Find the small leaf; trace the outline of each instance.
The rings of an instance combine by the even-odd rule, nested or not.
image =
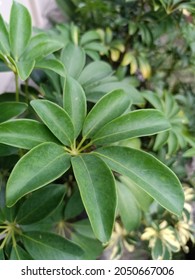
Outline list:
[[[12,146],[24,149],[31,149],[36,146],[42,143],[47,142],[54,142],[58,144],[60,143],[55,137],[48,129],[45,125],[36,121],[28,119],[20,119],[18,120],[13,120],[0,124],[0,143],[3,143]]]
[[[113,146],[99,149],[97,151],[95,154],[99,155],[106,163],[111,169],[117,172],[130,178],[135,184],[146,192],[158,202],[158,203],[171,212],[179,216],[182,212],[184,203],[184,196],[181,184],[175,174],[166,166],[154,157],[153,156],[142,151],[137,150],[130,148]]]
[[[103,126],[92,138],[94,143],[100,145],[104,144],[113,143],[125,139],[139,137],[143,136],[152,135],[165,130],[170,129],[170,125],[168,121],[167,121],[162,113],[154,109],[145,109],[141,110],[137,110],[121,116],[117,118],[109,123]]]
[[[70,76],[67,76],[64,83],[63,98],[63,107],[70,117],[73,123],[75,132],[75,139],[79,134],[83,126],[84,119],[86,115],[86,99],[84,90],[82,88],[78,82]]]
[[[185,157],[191,157],[195,156],[195,147],[192,148],[186,151],[183,155]]]
[[[18,245],[14,246],[13,245],[10,257],[10,260],[32,260],[32,257],[22,248]]]
[[[123,224],[126,230],[129,232],[133,230],[137,229],[140,224],[141,220],[141,211],[135,198],[134,197],[134,196],[130,190],[126,185],[119,182],[117,182],[118,203],[119,214],[120,214]]]
[[[18,201],[21,197],[46,185],[58,178],[70,167],[70,155],[66,154],[64,148],[56,144],[52,143],[44,143],[34,148],[22,157],[15,166],[9,178],[7,183],[6,194],[6,198],[8,207],[10,207]]]
[[[37,62],[36,61],[35,68],[42,69],[47,69],[53,71],[63,77],[67,76],[66,75],[66,71],[65,67],[59,60],[55,59],[43,59],[45,60],[41,60]]]
[[[28,107],[28,105],[24,103],[16,102],[3,102],[1,103],[0,104],[0,123],[6,121],[23,113]]]
[[[16,218],[18,224],[23,224],[21,225],[36,223],[52,214],[58,206],[61,203],[64,196],[66,190],[64,185],[50,184],[52,185],[50,185],[39,190],[35,192],[28,198],[25,201],[20,207]]]
[[[56,137],[65,145],[70,145],[73,143],[74,139],[74,128],[71,120],[67,113],[61,107],[54,103],[46,100],[34,100],[30,102],[30,103],[38,115],[45,124]]]
[[[162,242],[161,239],[157,238],[155,241],[154,245],[152,249],[152,256],[153,260],[161,260],[163,259],[165,247]]]
[[[4,21],[2,17],[2,15],[0,15],[0,52],[1,50],[2,54],[9,55],[10,53],[10,52],[9,35]]]
[[[9,35],[11,48],[12,53],[16,61],[17,61],[22,54],[25,50],[31,38],[32,26],[30,13],[28,12],[27,8],[22,5],[21,4],[14,1],[12,5],[10,19],[10,31]]]
[[[35,62],[34,60],[24,60],[26,61],[21,61],[15,62],[15,65],[17,69],[17,72],[21,80],[24,81],[29,77],[32,72],[33,68],[34,68]]]
[[[82,48],[71,43],[69,43],[63,50],[61,54],[61,60],[62,62],[65,66],[67,70],[69,75],[76,79],[78,78],[85,64],[85,61],[86,59],[84,50]]]
[[[106,77],[110,76],[113,72],[112,68],[111,67],[108,63],[101,61],[94,61],[87,65],[82,72],[79,78],[79,83],[85,87]],[[94,73],[93,74],[93,75],[90,74]]]
[[[101,254],[103,250],[103,246],[102,246],[101,242],[95,239],[89,238],[80,234],[76,233],[73,233],[71,237],[73,241],[74,242],[80,246],[84,251],[85,253],[83,257],[83,260],[96,260]]]
[[[76,188],[76,189],[67,202],[65,207],[64,216],[66,220],[74,218],[80,214],[84,211],[84,208],[78,188]]]
[[[97,31],[93,30],[91,30],[86,32],[82,35],[80,43],[81,45],[85,45],[85,44],[96,40],[100,40],[100,36]]]
[[[83,155],[72,158],[73,169],[79,188],[81,195],[82,200],[90,220],[94,233],[99,240],[103,242],[107,242],[111,236],[115,215],[116,201],[116,197],[115,184],[113,176],[111,172],[107,166],[102,160],[95,156],[91,155]]]
[[[102,126],[114,119],[123,114],[130,105],[130,100],[129,95],[122,90],[116,90],[107,94],[99,100],[89,113],[86,118],[83,127],[83,131],[82,133],[85,138],[89,138],[91,137],[98,131],[102,128]]]
[[[39,34],[34,36],[31,40],[28,47],[23,55],[22,54],[21,60],[28,61],[28,60],[32,61],[36,60],[36,61],[40,60],[63,47],[63,45],[62,43],[52,39],[47,35],[43,33],[41,33]]]
[[[82,257],[84,253],[82,249],[78,246],[72,242],[71,242],[60,236],[56,235],[52,233],[40,232],[29,232],[23,234],[22,238],[26,249],[33,258],[33,259],[38,260],[69,260],[82,259]]]

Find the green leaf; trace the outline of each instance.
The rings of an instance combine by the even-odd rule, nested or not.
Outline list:
[[[30,42],[28,47],[23,55],[22,54],[21,60],[27,61],[29,60],[33,61],[36,60],[36,61],[40,60],[58,50],[62,48],[63,46],[63,44],[62,43],[52,39],[47,35],[43,33],[40,33],[32,38]]]
[[[102,126],[114,119],[123,114],[130,105],[130,100],[129,95],[122,90],[116,90],[107,94],[99,100],[89,113],[86,118],[83,127],[83,137],[88,138],[92,137],[96,132],[102,128]]]
[[[186,151],[183,155],[185,157],[191,157],[195,156],[195,147],[192,148]]]
[[[84,208],[78,188],[76,188],[76,189],[71,196],[66,204],[64,214],[64,216],[66,220],[74,218],[80,214],[84,211]]]
[[[23,113],[28,107],[28,105],[24,103],[16,102],[3,102],[1,103],[0,104],[0,123],[6,121]]]
[[[8,156],[13,154],[17,154],[18,150],[15,148],[8,146],[9,145],[0,144],[0,157]],[[1,135],[0,133],[0,137],[1,139]]]
[[[132,181],[129,177],[124,176],[120,176],[120,181],[127,186],[133,195],[139,205],[139,206],[142,210],[142,211],[146,212],[148,211],[150,206],[153,201],[152,197],[146,193],[143,189],[137,187],[137,185],[133,182]]]
[[[30,103],[38,115],[45,124],[60,141],[65,145],[70,145],[73,143],[74,139],[74,128],[71,120],[67,113],[61,107],[54,103],[46,100],[34,100],[30,102]]]
[[[70,167],[70,155],[66,154],[64,148],[56,144],[52,143],[44,143],[34,148],[22,157],[15,166],[9,178],[7,183],[6,194],[6,198],[8,207],[10,207],[17,202],[20,198],[29,193],[44,186],[58,178]]]
[[[73,123],[74,127],[75,134],[74,137],[76,138],[79,134],[80,133],[83,126],[84,119],[86,115],[86,99],[84,90],[82,88],[78,82],[70,76],[67,76],[64,83],[63,96],[63,107],[70,117]]]
[[[106,163],[111,169],[117,172],[130,178],[135,184],[146,192],[158,202],[162,206],[171,212],[179,216],[182,212],[184,203],[184,196],[181,184],[175,174],[166,166],[154,157],[142,151],[124,147],[111,146],[99,149],[95,154],[100,156]]]
[[[96,236],[99,240],[103,242],[107,242],[110,237],[112,232],[115,215],[116,201],[116,194],[114,178],[111,172],[105,163],[99,158],[91,154],[87,155],[73,157],[71,161],[72,161],[73,170],[78,184],[82,199],[94,232]]]
[[[10,257],[10,260],[32,260],[32,257],[22,248],[18,245],[14,246],[13,245]]]
[[[78,246],[72,242],[71,242],[60,236],[56,235],[52,233],[40,232],[29,232],[23,234],[22,238],[26,249],[35,260],[67,260],[82,259],[83,253],[84,253],[82,249]]]
[[[25,50],[31,38],[32,26],[30,13],[28,12],[27,8],[20,4],[14,1],[12,5],[10,19],[10,30],[9,34],[11,50],[14,57],[16,62]]]
[[[119,213],[121,217],[123,224],[126,230],[129,232],[133,230],[137,229],[140,224],[141,220],[141,212],[140,207],[139,207],[137,202],[129,188],[124,184],[117,181],[118,204],[118,207]]]
[[[162,113],[154,109],[144,109],[142,110],[137,110],[121,116],[107,124],[102,127],[92,138],[94,143],[99,144],[104,144],[113,143],[125,139],[138,137],[143,136],[152,135],[170,128],[170,124],[165,118]]]
[[[36,62],[35,67],[35,68],[42,69],[46,69],[51,70],[63,77],[67,76],[66,75],[66,70],[64,65],[57,59],[46,59]]]
[[[93,30],[91,30],[86,32],[82,35],[80,43],[82,45],[84,45],[88,43],[96,40],[100,40],[100,36],[97,31]]]
[[[36,223],[52,214],[56,209],[58,206],[62,201],[66,190],[64,185],[50,184],[52,185],[50,185],[39,190],[35,192],[28,198],[25,201],[19,209],[16,220],[18,224],[23,224],[21,225]]]
[[[28,119],[21,119],[17,120],[11,120],[4,123],[0,124],[0,143],[2,143],[16,147],[24,149],[31,149],[36,146],[42,143],[47,142],[51,142],[60,143],[48,129],[45,125],[36,121]]]
[[[79,78],[79,83],[84,86],[87,86],[104,78],[110,76],[113,72],[112,68],[111,67],[108,63],[101,61],[94,61],[87,65],[82,72]],[[93,76],[92,74],[93,72]]]
[[[103,250],[103,247],[100,241],[90,238],[87,237],[77,233],[73,233],[71,236],[72,240],[77,244],[83,249],[85,253],[83,257],[83,260],[96,260],[101,254]]]
[[[154,147],[153,146],[154,151],[157,151],[158,150],[166,143],[169,136],[169,131],[164,131],[166,132],[162,132],[157,135],[155,140]]]
[[[0,15],[0,52],[1,50],[2,54],[9,55],[10,53],[10,51],[9,36],[6,26],[2,17],[2,15]]]
[[[85,64],[85,61],[86,59],[84,50],[82,48],[71,43],[69,43],[62,51],[61,56],[61,60],[63,64],[64,64],[67,70],[69,75],[76,79],[78,78]]]
[[[164,253],[164,249],[165,249],[163,244],[160,238],[157,238],[155,241],[154,245],[152,249],[152,256],[153,260],[162,260],[163,258]]]
[[[15,62],[15,65],[17,69],[17,72],[22,81],[24,81],[29,77],[32,72],[35,65],[35,61],[33,60],[24,60],[26,61],[21,61]]]
[[[5,258],[3,249],[0,249],[0,260],[5,260]]]

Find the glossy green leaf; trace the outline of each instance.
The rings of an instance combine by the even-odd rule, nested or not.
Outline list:
[[[139,205],[140,208],[145,212],[147,212],[148,211],[150,206],[153,201],[153,198],[140,188],[138,188],[136,184],[128,177],[124,176],[120,176],[120,181],[124,184],[126,185],[133,195]]]
[[[71,237],[73,241],[81,247],[85,253],[83,257],[83,260],[96,260],[101,254],[103,250],[103,246],[102,246],[101,242],[95,239],[89,238],[80,234],[76,233],[73,233]]]
[[[86,32],[82,35],[80,43],[81,45],[85,45],[85,44],[95,40],[99,40],[100,38],[100,36],[97,31],[93,30],[91,30]]]
[[[93,232],[89,219],[84,219],[82,220],[77,221],[73,223],[72,222],[72,226],[75,232],[76,231],[78,233],[91,239],[95,239],[96,238]]]
[[[97,132],[106,124],[110,122],[112,120],[123,114],[130,105],[130,100],[129,95],[122,90],[116,90],[107,94],[99,100],[89,113],[86,118],[83,127],[83,137],[88,138],[92,137]]]
[[[36,60],[36,61],[40,60],[54,52],[61,49],[63,46],[63,44],[62,43],[52,39],[47,35],[43,33],[41,33],[39,34],[34,36],[31,40],[28,47],[23,55],[22,54],[21,60],[27,61],[30,60]]]
[[[17,120],[11,120],[4,123],[0,124],[0,143],[3,143],[12,146],[25,149],[31,149],[36,146],[42,143],[47,142],[51,142],[60,143],[45,125],[36,121],[28,119],[19,119]]]
[[[99,158],[93,155],[88,154],[80,156],[73,157],[71,161],[72,161],[73,169],[76,180],[78,184],[82,199],[94,232],[96,236],[99,240],[103,242],[107,242],[111,236],[115,215],[116,201],[116,197],[115,184],[113,176],[111,172],[105,163]]]
[[[135,184],[146,192],[158,202],[158,203],[171,212],[177,215],[181,215],[183,209],[184,201],[184,196],[181,184],[175,174],[166,166],[154,157],[153,156],[142,151],[124,147],[111,146],[109,147],[101,148],[97,150],[96,154],[100,156],[112,170],[129,177]]]
[[[0,260],[5,260],[5,258],[3,249],[0,249]]]
[[[61,60],[62,62],[65,66],[67,70],[69,75],[76,79],[78,78],[85,64],[85,61],[86,59],[84,50],[82,48],[71,43],[69,43],[63,50],[61,54]]]
[[[29,77],[32,72],[33,69],[35,65],[35,61],[33,60],[24,60],[26,61],[21,61],[15,62],[15,65],[17,69],[18,74],[21,80],[24,81]]]
[[[107,124],[102,127],[92,138],[94,143],[99,144],[104,144],[113,143],[125,139],[144,136],[152,135],[165,130],[170,129],[170,124],[165,118],[162,113],[154,109],[144,109],[142,110],[137,110],[121,116]]]
[[[24,103],[16,102],[3,102],[1,103],[0,104],[0,123],[6,121],[23,113],[28,107],[28,105]]]
[[[74,128],[71,120],[67,113],[61,107],[54,103],[46,100],[34,100],[30,102],[30,103],[38,115],[45,124],[60,141],[65,145],[70,145],[73,143],[74,139]]]
[[[75,135],[75,139],[79,134],[83,126],[84,119],[86,115],[86,99],[84,90],[82,88],[78,82],[70,76],[67,76],[65,79],[63,93],[63,107],[70,117],[73,123],[74,127]]]
[[[108,63],[101,61],[94,61],[96,62],[92,62],[86,66],[79,77],[79,83],[84,86],[86,86],[98,81],[106,77],[110,76],[113,72],[112,68],[111,67]],[[92,74],[93,72],[93,76]]]
[[[129,232],[133,230],[137,229],[140,224],[141,220],[141,211],[139,206],[133,194],[128,187],[124,184],[120,182],[117,182],[118,205],[118,210],[124,226],[127,231]]]
[[[195,156],[195,147],[192,148],[186,151],[183,155],[185,157],[191,157]]]
[[[10,19],[10,29],[9,34],[11,50],[14,57],[16,61],[18,60],[21,55],[25,50],[28,44],[31,37],[32,28],[31,17],[26,7],[17,2],[14,1],[12,5]]]
[[[19,209],[16,220],[18,224],[23,224],[21,225],[36,223],[52,214],[56,209],[60,203],[61,203],[64,196],[66,190],[64,185],[50,184],[52,185],[50,185],[39,190],[33,193],[30,197],[26,199]]]
[[[51,70],[63,77],[66,76],[66,71],[65,67],[59,60],[55,59],[43,59],[45,60],[41,60],[37,62],[36,61],[35,68],[42,69],[46,69]]]
[[[82,249],[78,246],[72,242],[71,242],[60,236],[56,235],[52,233],[40,232],[29,232],[23,234],[22,238],[26,249],[32,257],[36,260],[69,260],[82,259],[82,257],[84,253]]]
[[[32,257],[22,248],[18,245],[14,246],[13,245],[10,257],[10,260],[32,260]]]
[[[7,204],[9,207],[16,203],[20,198],[29,193],[44,186],[53,181],[62,175],[70,166],[70,155],[66,154],[64,148],[56,144],[52,143],[44,143],[34,148],[22,157],[15,166],[7,182],[6,195]]]
[[[0,50],[2,53],[6,55],[10,53],[10,51],[9,36],[6,26],[2,17],[2,15],[0,15]]]

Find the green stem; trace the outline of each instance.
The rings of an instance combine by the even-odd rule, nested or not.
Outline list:
[[[79,153],[86,149],[92,145],[92,141],[91,141],[83,147],[79,149],[77,148]]]
[[[18,78],[18,74],[15,73],[15,81],[16,93],[15,98],[16,96],[16,102],[19,102],[19,85]]]
[[[10,236],[10,232],[9,231],[2,243],[0,247],[0,249],[3,249],[6,243]]]
[[[79,150],[84,142],[85,142],[86,138],[87,137],[83,137],[80,143],[78,144],[77,149],[78,150]]]

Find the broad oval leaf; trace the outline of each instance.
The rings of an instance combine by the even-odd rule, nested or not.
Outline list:
[[[130,100],[129,95],[122,90],[115,90],[107,94],[99,100],[89,113],[86,118],[83,127],[83,131],[82,133],[84,138],[91,138],[96,132],[100,130],[102,126],[114,119],[123,114],[130,105]]]
[[[110,237],[112,232],[115,215],[116,201],[116,196],[115,183],[114,178],[111,172],[105,163],[99,158],[93,155],[88,154],[80,156],[74,157],[71,159],[74,173],[81,195],[82,200],[88,215],[91,224],[95,235],[99,240],[103,242],[107,242]]]
[[[157,201],[158,203],[171,212],[177,215],[181,215],[183,209],[184,201],[184,196],[181,184],[175,174],[166,166],[154,157],[153,156],[142,151],[124,147],[111,146],[109,147],[101,148],[97,150],[96,154],[100,156],[112,170],[117,172],[130,178],[137,186],[141,188]]]
[[[82,249],[77,245],[70,241],[62,237],[52,233],[40,232],[30,232],[22,234],[22,238],[23,242],[26,249],[31,256],[36,260],[69,260],[82,259],[82,257],[84,253]]]
[[[66,70],[64,65],[57,59],[51,58],[53,59],[44,59],[37,62],[36,61],[35,68],[42,69],[46,69],[51,70],[63,77],[66,76]]]
[[[9,55],[10,51],[9,36],[5,23],[2,17],[2,15],[0,15],[0,52],[1,50],[2,54]]]
[[[52,102],[45,100],[34,100],[30,102],[30,103],[38,115],[45,124],[60,141],[65,145],[70,145],[73,143],[74,139],[74,128],[71,120],[67,113],[65,112],[63,108]]]
[[[16,243],[16,245],[12,247],[11,255],[10,256],[10,260],[32,260],[32,257],[22,248],[18,245]]]
[[[18,102],[3,102],[1,103],[0,104],[0,123],[6,121],[23,113],[28,107],[28,105],[24,103]]]
[[[10,207],[16,203],[20,198],[29,193],[44,186],[58,178],[70,167],[70,155],[65,153],[64,148],[54,143],[44,143],[34,148],[22,157],[15,166],[11,173],[7,183],[6,194],[6,199],[8,207]]]
[[[94,143],[102,145],[103,144],[113,143],[122,140],[137,137],[143,136],[152,135],[165,130],[170,129],[170,125],[162,113],[154,109],[144,109],[142,110],[137,110],[121,116],[118,118],[103,126],[92,138]]]
[[[80,47],[71,43],[69,43],[62,51],[61,56],[61,60],[63,64],[64,64],[68,72],[68,74],[76,79],[78,78],[85,64],[85,61],[86,59],[84,50]]]
[[[65,79],[63,93],[63,107],[70,117],[73,123],[74,127],[75,135],[75,139],[79,134],[83,126],[84,119],[86,115],[86,99],[84,90],[82,88],[78,82],[70,76],[67,76]]]
[[[23,224],[21,225],[36,223],[52,214],[58,206],[61,203],[66,191],[66,189],[64,185],[51,184],[35,192],[28,198],[24,201],[24,203],[20,206],[16,219],[18,224]]]
[[[95,61],[93,62],[92,62],[86,66],[79,77],[79,83],[83,86],[85,87],[88,86],[93,83],[105,78],[106,77],[110,76],[113,72],[112,68],[111,67],[108,63],[101,61]],[[92,74],[93,72],[93,76]]]
[[[62,43],[52,39],[46,34],[45,33],[41,33],[36,35],[31,39],[31,40],[28,47],[24,53],[21,57],[21,60],[26,61],[30,60],[33,61],[35,60],[36,61],[40,60],[63,47],[63,45]]]
[[[25,6],[21,5],[21,4],[14,1],[12,5],[10,19],[10,30],[9,34],[11,50],[14,57],[16,61],[18,60],[21,55],[25,50],[28,44],[31,37],[32,27],[31,18],[30,14]]]
[[[12,146],[20,148],[29,150],[38,145],[45,142],[54,142],[58,144],[60,144],[60,143],[45,125],[36,121],[28,119],[19,119],[17,120],[11,120],[0,124],[0,143],[3,143]]]
[[[137,229],[140,224],[141,220],[141,210],[133,194],[128,187],[124,184],[120,182],[117,182],[118,205],[118,210],[123,224],[126,230],[129,232],[133,230]]]

